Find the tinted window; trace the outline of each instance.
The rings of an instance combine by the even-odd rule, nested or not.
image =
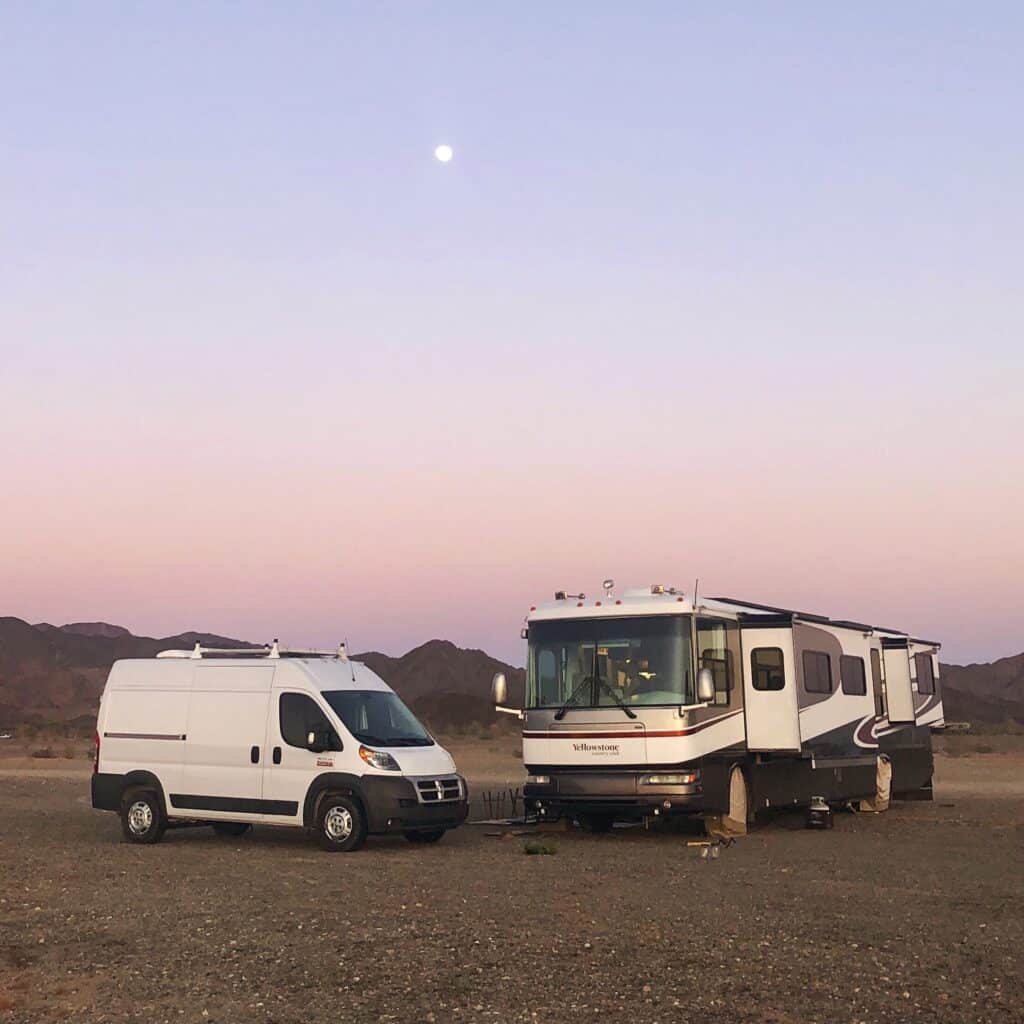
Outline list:
[[[414,715],[393,691],[388,690],[326,691],[322,694],[349,731],[359,742],[375,746],[429,746],[434,744],[432,739]]]
[[[915,654],[915,661],[917,670],[918,692],[922,694],[932,694],[935,692],[934,677],[932,658],[931,654]]]
[[[782,649],[774,648],[757,648],[752,651],[751,656],[752,685],[755,690],[772,691],[782,690],[785,684],[783,654]]]
[[[805,691],[812,693],[832,693],[831,659],[827,653],[814,651],[804,651],[802,657]]]
[[[342,745],[325,714],[312,698],[305,694],[293,693],[285,693],[280,696],[279,711],[280,730],[283,741],[290,746],[307,749],[307,738],[309,732],[329,733],[330,739],[329,749],[341,751]]]
[[[855,656],[843,655],[840,662],[841,686],[843,694],[854,695],[866,695],[866,682],[865,665],[863,659]]]

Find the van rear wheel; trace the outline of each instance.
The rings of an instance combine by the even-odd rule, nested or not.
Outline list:
[[[446,830],[442,828],[422,831],[406,831],[404,834],[406,839],[410,842],[416,844],[428,844],[435,843],[442,838]]]
[[[130,842],[140,844],[153,844],[161,839],[166,829],[166,824],[158,796],[154,791],[139,789],[131,789],[125,793],[122,799],[120,815],[123,837]]]
[[[247,832],[252,828],[251,824],[236,822],[213,822],[211,824],[214,832],[219,835],[227,837],[239,837]]]
[[[333,852],[351,852],[357,850],[364,844],[367,832],[367,828],[365,816],[358,802],[349,796],[338,795],[326,797],[321,804],[317,821],[318,840],[323,849]]]

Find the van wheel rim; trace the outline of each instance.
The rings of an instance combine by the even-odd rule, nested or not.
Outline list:
[[[324,830],[330,839],[337,842],[343,841],[349,837],[353,830],[353,821],[351,813],[343,807],[337,806],[328,810],[324,820]]]
[[[143,835],[152,827],[153,815],[150,805],[144,801],[136,801],[130,808],[128,814],[128,822],[130,830],[136,835]]]

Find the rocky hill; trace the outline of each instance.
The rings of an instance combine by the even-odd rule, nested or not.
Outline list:
[[[0,618],[0,728],[25,722],[74,724],[85,728],[94,720],[99,698],[110,664],[118,658],[149,657],[166,648],[191,647],[197,642],[212,646],[255,646],[242,641],[201,632],[188,632],[164,638],[139,637],[120,626],[102,622],[76,623],[58,627],[47,623],[31,624],[18,618]],[[526,674],[478,650],[462,649],[449,642],[434,639],[397,658],[373,651],[353,656],[367,664],[394,688],[418,715],[439,731],[513,720],[495,714],[489,698],[490,679],[497,670],[507,673],[511,703],[518,705],[523,695]],[[947,720],[967,721],[984,730],[1019,729],[1024,725],[1024,658],[1023,654],[986,664],[943,665],[941,671]]]
[[[122,627],[104,623],[77,623],[59,627],[46,623],[32,624],[13,617],[0,618],[0,728],[25,723],[62,723],[85,727],[94,721],[99,699],[111,663],[119,658],[150,657],[167,648],[189,648],[196,644],[230,647],[255,646],[246,642],[207,633],[189,632],[161,638],[137,637]],[[504,671],[509,678],[511,695],[521,700],[525,673],[476,650],[463,650],[446,641],[433,640],[397,658],[374,652],[354,656],[383,677],[423,719],[436,729],[462,728],[497,720],[489,699],[490,680],[495,672]]]

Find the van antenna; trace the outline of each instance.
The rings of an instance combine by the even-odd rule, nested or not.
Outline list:
[[[693,596],[693,606],[696,610],[698,603],[698,595],[699,577],[695,577],[695,580]]]

